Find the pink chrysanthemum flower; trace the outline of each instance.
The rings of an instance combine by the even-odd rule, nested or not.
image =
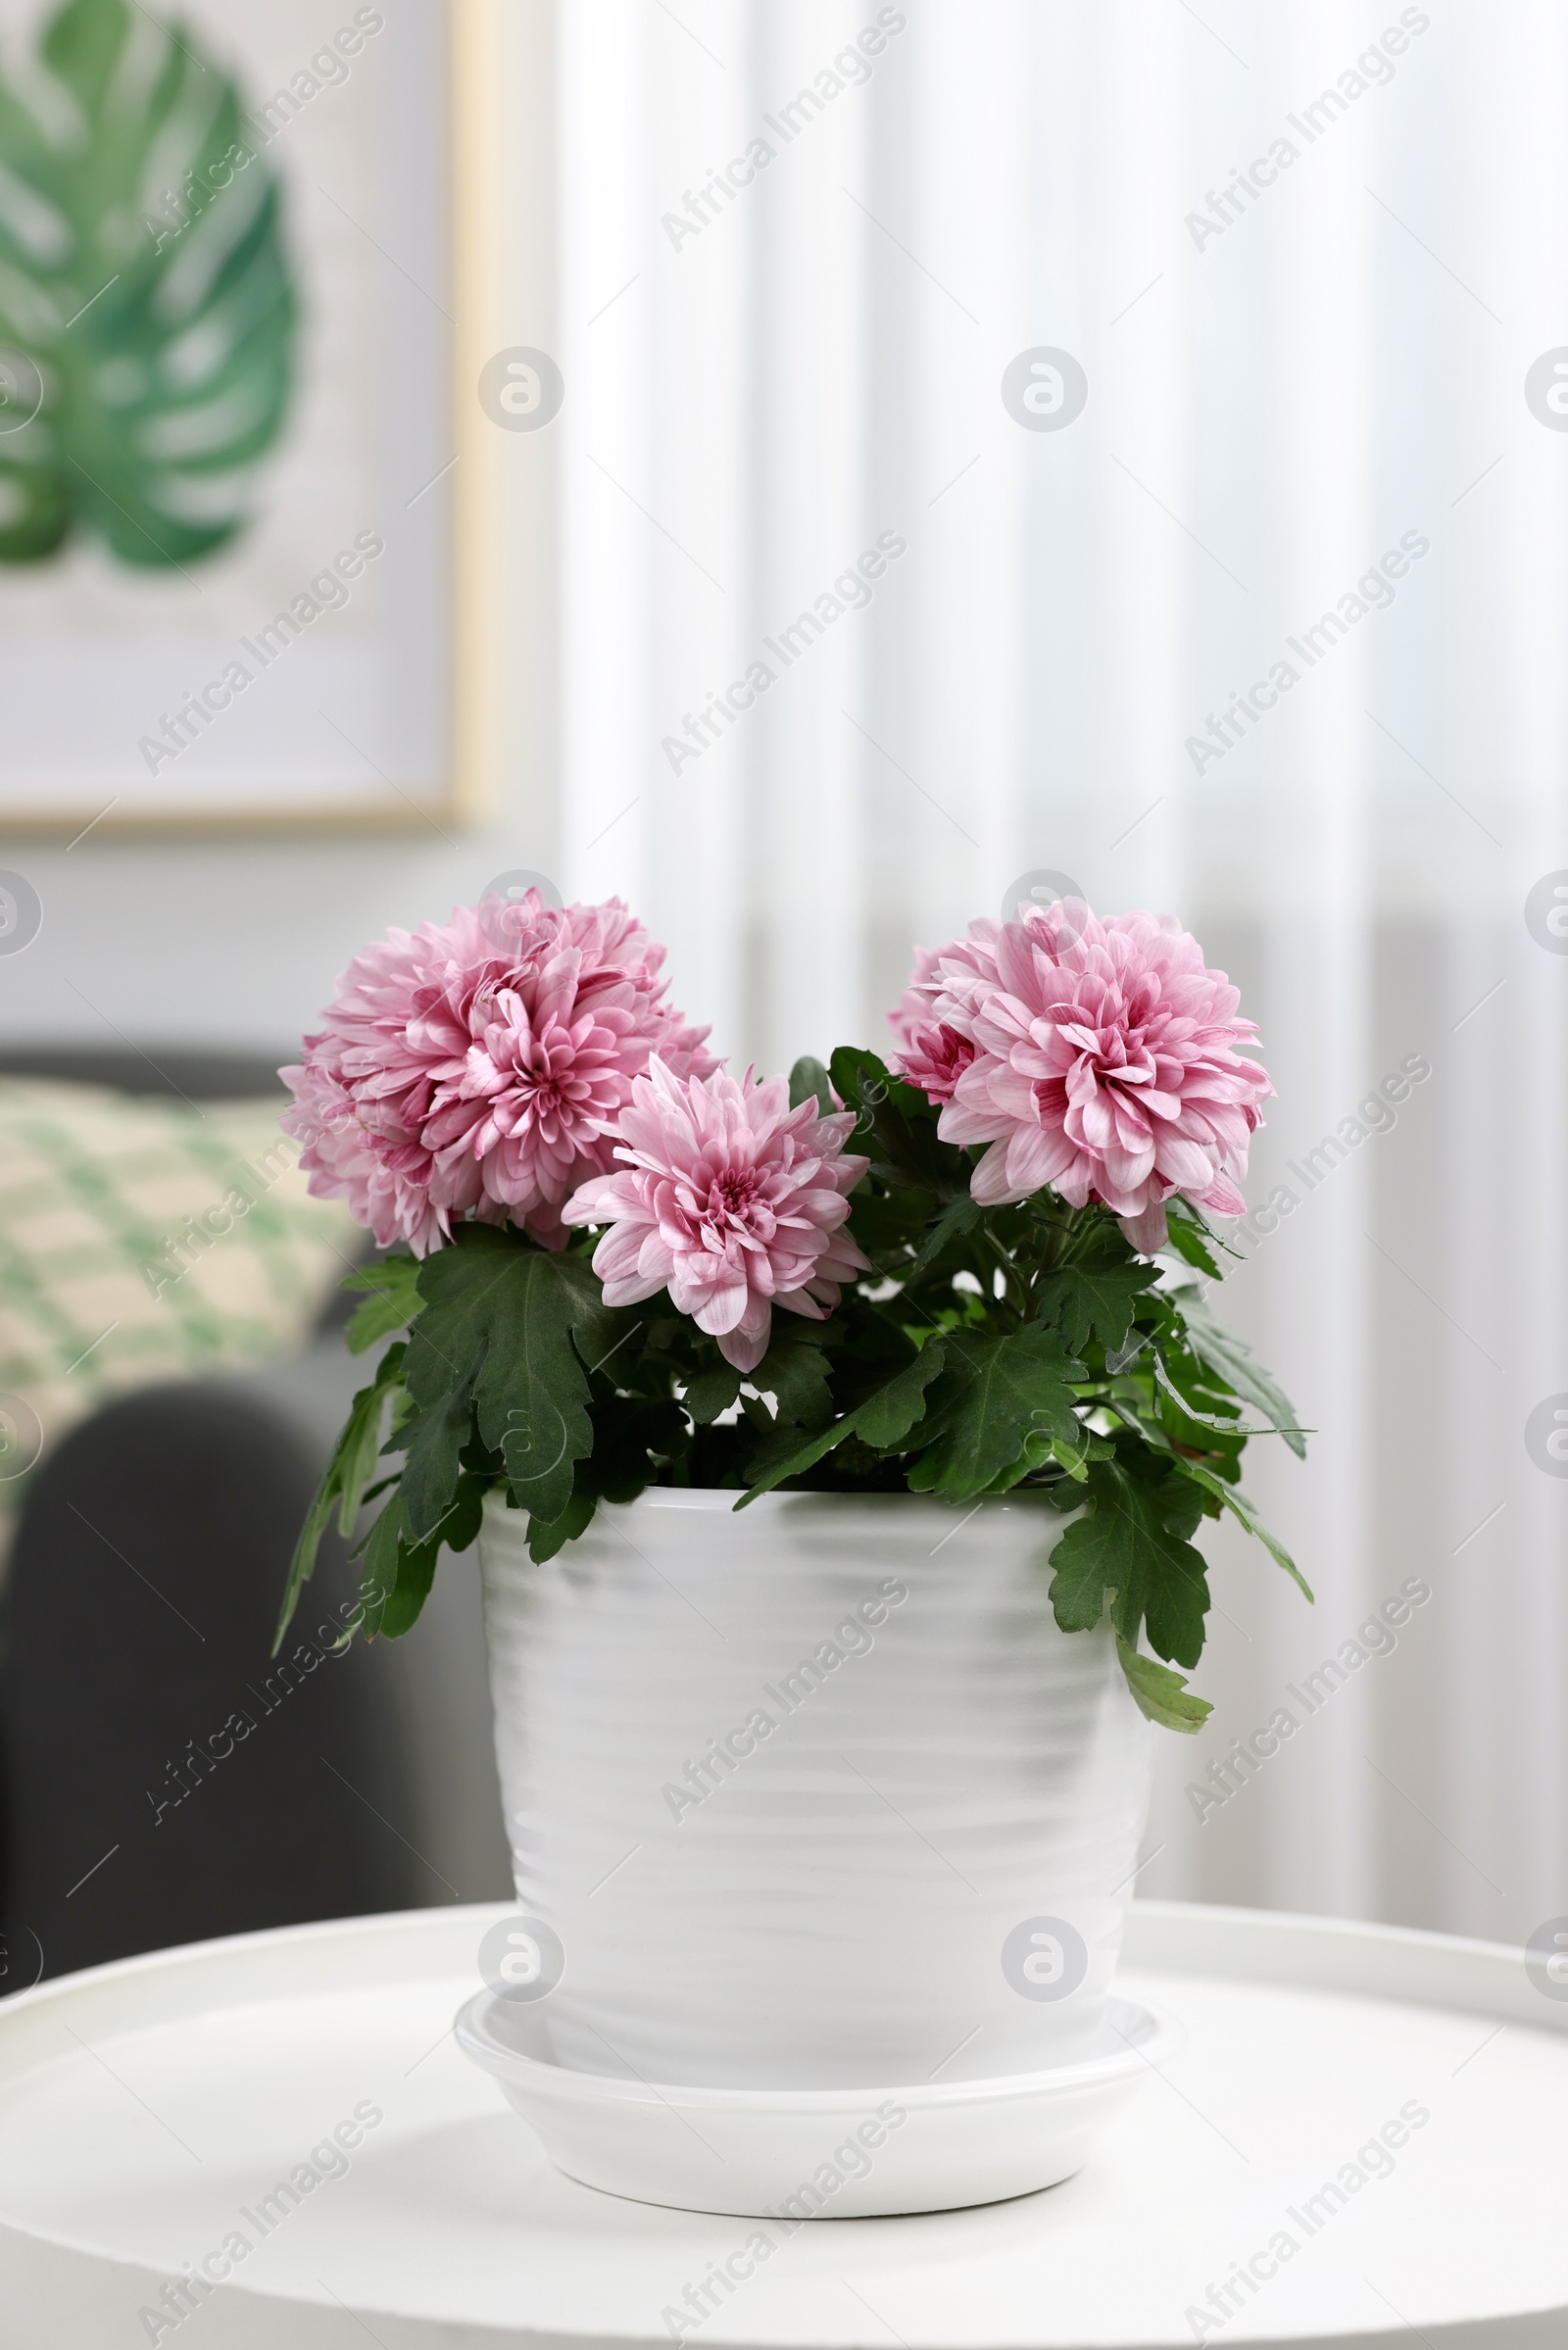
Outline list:
[[[357,956],[340,981],[322,1032],[307,1039],[305,1062],[281,1072],[297,1099],[283,1125],[308,1145],[301,1160],[318,1195],[342,1195],[383,1247],[401,1238],[421,1255],[450,1236],[453,1219],[471,1212],[491,1222],[513,1217],[549,1245],[564,1245],[559,1209],[577,1183],[611,1165],[609,1136],[637,1077],[657,1051],[680,1072],[710,1073],[717,1064],[696,1030],[663,1002],[662,954],[619,901],[554,910],[532,892],[514,904],[491,899],[412,934],[397,930]]]
[[[609,1306],[641,1302],[665,1287],[675,1306],[715,1338],[725,1358],[742,1371],[755,1370],[767,1350],[774,1304],[818,1321],[840,1300],[840,1285],[869,1264],[843,1227],[850,1212],[847,1197],[870,1163],[843,1150],[856,1120],[848,1110],[822,1115],[813,1100],[791,1109],[785,1078],[735,1080],[723,1071],[683,1081],[658,1056],[621,1113],[616,1156],[624,1170],[583,1183],[562,1213],[569,1225],[610,1225],[592,1259]]]
[[[974,1058],[977,1048],[967,1031],[937,1012],[939,1002],[969,1004],[978,990],[997,983],[995,944],[1001,925],[993,919],[976,920],[967,938],[937,950],[916,947],[915,968],[900,1004],[888,1016],[901,1046],[890,1057],[892,1067],[938,1103],[952,1099],[958,1077]]]
[[[1137,912],[1098,921],[1075,900],[1069,906],[1028,910],[999,929],[985,924],[978,951],[947,950],[915,986],[930,993],[931,1017],[974,1050],[947,1092],[925,1089],[944,1104],[938,1130],[950,1142],[992,1145],[973,1172],[971,1195],[985,1205],[1019,1200],[1048,1184],[1074,1206],[1097,1199],[1115,1211],[1132,1246],[1150,1254],[1168,1238],[1164,1202],[1175,1192],[1223,1214],[1241,1214],[1250,1137],[1272,1087],[1262,1066],[1242,1055],[1256,1033],[1252,1022],[1235,1017],[1240,998],[1223,973],[1205,968],[1198,943],[1171,918]],[[986,955],[994,955],[996,979],[989,981],[974,966]]]

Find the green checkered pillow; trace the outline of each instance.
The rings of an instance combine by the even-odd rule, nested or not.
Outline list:
[[[330,1293],[366,1245],[341,1201],[312,1199],[296,1164],[301,1147],[278,1131],[276,1101],[185,1104],[71,1083],[0,1077],[0,1512],[16,1508],[25,1468],[103,1399],[144,1383],[243,1363],[286,1351],[306,1338]]]

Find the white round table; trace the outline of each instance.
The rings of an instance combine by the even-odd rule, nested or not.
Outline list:
[[[476,1986],[475,1948],[504,1909],[461,1908],[285,1931],[164,1953],[51,1983],[0,2004],[0,2343],[4,2350],[90,2350],[176,2340],[183,2350],[348,2350],[697,2342],[827,2350],[1087,2350],[1087,2345],[1290,2344],[1453,2350],[1563,2350],[1568,2341],[1568,2003],[1543,1989],[1518,1951],[1342,1923],[1152,1903],[1134,1909],[1119,1985],[1184,2018],[1191,2037],[1105,2134],[1083,2174],[1042,2195],[940,2216],[781,2225],[685,2214],[601,2195],[552,2172],[530,2132],[452,2041],[453,2012]]]

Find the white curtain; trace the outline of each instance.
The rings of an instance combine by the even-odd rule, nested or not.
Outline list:
[[[844,1039],[877,1042],[916,943],[948,938],[1036,867],[1073,875],[1099,909],[1172,908],[1240,983],[1278,1090],[1248,1187],[1259,1216],[1218,1304],[1278,1373],[1315,1433],[1304,1469],[1264,1441],[1248,1483],[1317,1589],[1309,1610],[1257,1549],[1216,1537],[1212,1640],[1198,1680],[1218,1710],[1201,1738],[1167,1738],[1142,1890],[1383,1917],[1518,1941],[1568,1905],[1568,1485],[1526,1449],[1529,1415],[1567,1386],[1563,954],[1526,897],[1568,859],[1567,421],[1525,377],[1568,333],[1568,15],[1543,1],[1286,10],[1254,0],[786,6],[775,0],[598,0],[514,20],[508,64],[554,143],[554,250],[531,220],[501,320],[560,359],[566,404],[548,432],[509,438],[510,489],[538,582],[522,625],[536,838],[569,893],[626,892],[669,945],[680,1002],[713,1019],[723,1049],[774,1068]],[[1072,368],[1031,377],[1042,430],[1004,404],[1008,363],[1045,348],[1079,364],[1088,401],[1070,420]],[[1296,1719],[1275,1752],[1212,1780],[1210,1768],[1284,1709]]]

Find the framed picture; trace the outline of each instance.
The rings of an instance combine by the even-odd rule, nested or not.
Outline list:
[[[474,382],[472,220],[485,204],[487,108],[473,105],[491,34],[483,0],[0,0],[0,832],[244,825],[416,825],[475,808],[486,789],[482,711],[490,602],[480,585],[490,453]]]

